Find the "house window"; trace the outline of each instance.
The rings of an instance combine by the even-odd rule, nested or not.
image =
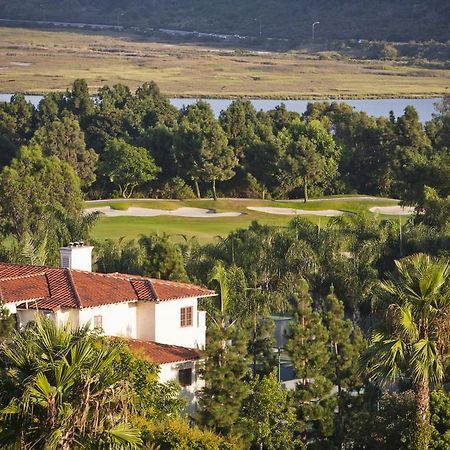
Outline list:
[[[178,373],[179,384],[184,387],[192,385],[192,368],[187,368],[185,369],[180,369]]]
[[[94,329],[102,329],[103,327],[102,321],[102,317],[101,315],[98,315],[94,316]]]
[[[181,309],[181,327],[185,327],[192,326],[193,322],[193,307],[184,307],[182,308]]]

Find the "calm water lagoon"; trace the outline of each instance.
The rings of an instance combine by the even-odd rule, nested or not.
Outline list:
[[[421,121],[425,122],[431,119],[432,115],[435,111],[434,105],[442,99],[437,98],[417,99],[402,99],[377,99],[355,100],[338,100],[351,105],[356,111],[365,111],[367,114],[375,116],[388,116],[390,111],[394,112],[395,116],[400,116],[408,105],[414,106],[418,113]],[[281,103],[285,103],[287,110],[302,113],[306,110],[307,104],[315,100],[280,100],[258,99],[251,99],[252,102],[256,109],[266,111],[274,108]],[[232,101],[231,99],[202,99],[210,104],[216,116],[219,116],[221,110],[226,109]],[[197,98],[172,98],[170,100],[173,105],[178,108],[189,105],[197,101]],[[38,95],[27,95],[25,98],[36,106],[43,97]],[[0,101],[9,101],[12,94],[0,94]]]

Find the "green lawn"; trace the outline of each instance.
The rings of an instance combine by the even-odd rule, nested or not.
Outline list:
[[[88,203],[88,207],[112,205],[117,206],[121,209],[133,206],[160,209],[175,209],[181,207],[193,207],[209,209],[213,209],[219,212],[226,211],[237,211],[245,214],[237,217],[213,218],[186,218],[169,216],[147,217],[101,217],[93,232],[93,237],[100,240],[121,238],[132,239],[138,238],[140,235],[156,231],[161,233],[165,232],[173,236],[174,240],[181,241],[183,235],[191,237],[195,235],[200,242],[212,242],[219,236],[225,236],[230,232],[239,228],[247,227],[252,221],[256,220],[261,223],[277,226],[286,226],[293,217],[262,213],[248,210],[246,206],[262,206],[294,208],[314,210],[335,209],[350,213],[355,213],[368,210],[371,206],[386,206],[398,204],[398,200],[384,199],[368,199],[353,197],[344,199],[331,197],[321,200],[309,202],[305,205],[302,201],[269,201],[246,199],[224,199],[216,201],[206,199],[202,200],[169,201],[165,200],[132,200]],[[330,219],[326,217],[312,216],[301,216],[325,226]]]

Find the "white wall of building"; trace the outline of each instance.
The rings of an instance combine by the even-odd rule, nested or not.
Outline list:
[[[45,313],[62,325],[69,322],[74,329],[89,323],[91,328],[94,329],[95,316],[101,316],[102,328],[105,335],[124,337],[192,348],[204,348],[206,332],[206,312],[197,310],[197,298],[189,298],[158,303],[152,302],[134,302],[105,305],[97,307],[80,309],[63,309],[53,313]],[[18,321],[22,327],[36,318],[36,310],[32,309],[17,310]],[[181,308],[192,307],[192,326],[181,327]]]
[[[182,346],[192,348],[203,348],[205,344],[205,326],[203,314],[198,315],[197,302],[197,298],[189,298],[157,303],[155,305],[155,326],[154,341],[160,343]],[[192,307],[193,311],[192,319],[192,326],[181,327],[181,308]]]
[[[161,364],[160,367],[159,381],[163,383],[170,381],[174,381],[178,382],[178,373],[180,369],[192,368],[192,385],[181,387],[180,392],[180,397],[187,401],[186,413],[191,414],[195,412],[197,408],[198,399],[197,395],[198,391],[204,387],[205,383],[200,377],[198,371],[199,367],[199,363],[195,361],[187,361],[183,362],[171,363],[165,364]]]
[[[155,341],[155,308],[156,304],[153,302],[138,302],[137,307],[136,338],[141,340],[148,341]]]
[[[123,303],[99,306],[100,307],[86,308],[79,310],[79,327],[89,323],[92,330],[94,327],[94,320],[95,316],[102,316],[102,329],[104,334],[108,336],[114,336],[131,338],[136,339],[137,306],[137,302],[131,302],[127,303]]]
[[[25,327],[28,323],[28,322],[33,321],[36,319],[37,311],[32,309],[27,309],[29,310],[23,309],[25,310],[17,310],[16,315],[17,313],[17,319],[19,327],[21,328]]]

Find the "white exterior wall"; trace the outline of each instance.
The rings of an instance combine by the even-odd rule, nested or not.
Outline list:
[[[136,338],[141,340],[148,341],[155,341],[155,307],[157,305],[153,302],[138,302],[137,307],[137,313],[136,334]]]
[[[94,327],[94,317],[100,315],[102,316],[102,327],[104,335],[111,336],[126,337],[136,339],[136,325],[137,303],[129,303],[125,303],[106,305],[91,308],[87,308],[79,310],[79,327],[89,323],[92,330]]]
[[[102,315],[102,328],[105,335],[131,338],[191,348],[204,348],[206,337],[206,312],[197,310],[197,298],[192,298],[157,303],[153,302],[134,302],[105,305],[97,307],[80,309],[63,309],[53,313],[43,313],[52,317],[57,323],[62,325],[69,322],[74,329],[89,323],[92,329],[94,325],[94,316]],[[17,310],[18,321],[23,328],[29,321],[35,320],[37,311],[32,309],[26,310]],[[181,327],[181,311],[182,307],[193,307],[192,326]]]
[[[78,321],[79,311],[74,309],[69,309],[59,310],[54,313],[46,311],[40,311],[33,309],[21,309],[17,311],[17,316],[20,327],[24,327],[31,321],[35,321],[38,314],[44,315],[46,317],[50,318],[55,321],[59,325],[64,325],[69,322],[71,325],[72,329],[78,328]]]
[[[17,318],[19,327],[22,328],[26,326],[30,321],[32,321],[36,320],[36,317],[38,313],[36,310],[31,309],[25,310],[27,309],[20,310],[17,310]],[[52,315],[50,316],[54,318],[54,314],[50,314]]]
[[[155,303],[155,317],[154,322],[155,326],[154,341],[160,343],[175,345],[191,348],[204,348],[206,337],[205,317],[204,312],[198,314],[196,297],[184,299]],[[193,322],[192,326],[185,327],[181,327],[181,307],[193,307]]]
[[[169,363],[160,365],[159,382],[164,383],[170,381],[174,381],[178,382],[178,371],[181,369],[192,368],[192,385],[183,387],[180,388],[180,397],[187,401],[186,412],[189,414],[196,412],[198,399],[197,396],[197,392],[204,387],[205,383],[200,377],[198,373],[198,362],[194,361],[184,361],[186,362]]]
[[[70,323],[72,330],[78,329],[79,325],[79,314],[80,314],[79,310],[73,309],[64,309],[57,311],[55,314],[55,319],[59,325],[65,325],[66,323]]]
[[[4,308],[9,311],[10,314],[15,314],[16,312],[16,304],[14,303],[6,303],[2,305],[4,306]],[[1,301],[0,303],[1,305]]]

